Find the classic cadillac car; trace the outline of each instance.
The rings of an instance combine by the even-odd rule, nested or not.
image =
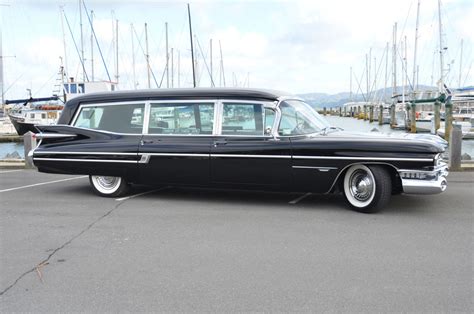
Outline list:
[[[41,143],[29,154],[40,172],[89,175],[92,188],[99,196],[114,197],[125,194],[131,184],[187,186],[322,193],[343,193],[350,207],[364,213],[376,212],[387,204],[393,193],[435,194],[443,192],[447,186],[447,167],[440,157],[445,148],[434,141],[369,134],[351,134],[331,126],[303,100],[281,92],[253,89],[170,89],[100,93],[81,96],[67,102],[57,126],[37,126],[41,133],[35,134]]]

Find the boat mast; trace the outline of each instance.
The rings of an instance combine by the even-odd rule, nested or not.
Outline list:
[[[370,96],[368,95],[372,93],[372,89],[371,89],[369,84],[371,83],[371,74],[372,76],[371,69],[372,62],[371,61],[372,59],[371,54],[372,48],[369,49],[368,62],[368,68],[367,75],[368,89],[367,100],[369,103]]]
[[[174,88],[174,49],[172,46],[171,51],[171,87]]]
[[[182,87],[180,85],[180,51],[178,48],[178,54],[177,69],[178,84],[178,88]]]
[[[118,86],[119,80],[119,58],[118,54],[119,48],[118,40],[119,22],[117,18],[115,21],[115,50],[116,68],[116,82]]]
[[[94,81],[94,54],[93,39],[94,41],[93,32],[93,22],[94,12],[95,11],[91,10],[91,16],[90,14],[91,20],[90,22],[91,26],[91,35],[90,39],[91,43],[91,80]]]
[[[213,78],[213,50],[212,37],[210,40],[210,74],[212,87],[216,87],[215,86]]]
[[[132,64],[133,82],[133,88],[136,89],[137,89],[136,78],[136,62],[135,57],[134,38],[134,32],[133,23],[130,24],[131,34],[131,38],[132,56]]]
[[[442,31],[441,10],[441,0],[438,0],[438,7],[439,27],[439,44],[440,64],[440,74],[439,87],[439,92],[441,93],[443,92],[444,84],[444,68],[443,53],[444,48],[443,46],[442,35]]]
[[[460,59],[459,72],[459,76],[458,87],[461,88],[462,86],[461,87],[462,73],[462,66],[463,50],[463,39],[461,39],[461,44]]]
[[[402,103],[405,104],[405,99],[407,80],[407,74],[408,76],[407,67],[407,38],[405,35],[404,40],[402,67],[402,73],[403,77],[402,82]]]
[[[194,58],[194,65],[196,80],[196,86],[194,87],[198,87],[200,84],[200,77],[201,79],[199,68],[199,62],[198,64],[199,58],[199,53],[197,36],[195,35],[193,35],[194,39],[194,43],[196,43],[196,55]]]
[[[166,48],[166,76],[167,88],[171,87],[170,86],[169,81],[169,55],[168,38],[168,24],[169,23],[165,22],[165,30]]]
[[[419,83],[419,65],[417,65],[416,80],[416,86],[418,89]]]
[[[431,77],[431,82],[430,86],[433,86],[434,84],[434,74],[435,62],[436,50],[433,54],[432,63],[432,68],[431,66],[432,70]]]
[[[369,92],[369,63],[368,56],[367,54],[365,55],[366,59],[366,100],[365,98],[366,103],[368,102]]]
[[[80,27],[80,38],[81,52],[81,56],[83,68],[82,78],[82,82],[85,82],[85,74],[84,59],[85,61],[84,54],[84,43],[83,32],[82,13],[82,0],[79,0],[79,9]]]
[[[376,102],[377,100],[377,61],[375,56],[374,59],[374,80],[373,91],[374,95],[372,99]],[[372,94],[372,91],[371,92]]]
[[[397,28],[397,23],[394,24],[393,33],[393,37],[392,54],[393,70],[392,72],[393,76],[392,80],[393,80],[392,84],[393,84],[392,96],[396,96],[397,94],[397,79],[396,75],[397,69],[397,48],[396,44]]]
[[[413,71],[413,92],[415,95],[416,88],[417,90],[416,77],[417,66],[416,64],[417,52],[418,34],[419,26],[420,0],[418,0],[417,9],[416,27],[415,34],[414,56]]]
[[[64,70],[66,74],[68,74],[67,57],[66,37],[65,33],[64,24],[65,13],[64,12],[63,6],[60,6],[61,20],[61,25],[63,40],[63,48],[64,60],[63,58],[64,64]]]
[[[353,101],[352,88],[352,65],[350,68],[350,96],[349,98],[351,103]]]
[[[389,44],[387,41],[385,53],[386,54],[385,67],[385,80],[383,96],[383,101],[385,104],[386,98],[386,94],[388,78],[388,60],[389,48]]]
[[[3,49],[2,34],[2,30],[0,27],[0,84],[1,100],[2,109],[4,105],[4,77],[3,58]]]
[[[192,70],[193,76],[193,87],[196,87],[196,76],[195,72],[194,55],[193,43],[192,26],[191,19],[190,6],[188,2],[187,6],[188,12],[189,30],[190,37],[191,51]]]
[[[225,77],[224,67],[222,51],[221,42],[219,39],[220,58],[220,66],[221,70],[220,73],[223,80],[223,84],[224,88],[226,86]],[[222,84],[219,85],[222,87]]]
[[[150,71],[149,53],[148,36],[147,27],[147,23],[145,23],[145,35],[146,53],[147,73],[147,78],[148,86],[149,90],[151,88]]]

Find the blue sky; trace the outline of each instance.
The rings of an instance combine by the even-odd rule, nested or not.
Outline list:
[[[398,21],[398,42],[407,37],[408,72],[411,80],[412,72],[417,0],[305,1],[221,1],[190,1],[194,32],[202,48],[197,51],[199,86],[210,86],[210,77],[203,58],[209,66],[209,40],[213,38],[213,78],[219,87],[220,75],[218,41],[222,44],[226,86],[244,86],[278,89],[296,93],[313,92],[335,93],[349,90],[349,75],[351,65],[354,71],[353,88],[357,87],[357,81],[364,82],[365,55],[371,51],[372,69],[379,69],[371,74],[372,79],[377,77],[377,88],[383,87],[385,78],[385,44],[392,41],[392,26]],[[178,87],[177,58],[178,50],[180,55],[180,68],[179,79],[181,87],[191,87],[192,81],[186,2],[176,1],[133,1],[85,0],[88,10],[94,10],[94,26],[109,71],[113,79],[115,74],[113,42],[113,19],[119,19],[119,89],[147,88],[145,57],[138,43],[145,47],[143,24],[148,23],[151,63],[151,67],[159,83],[165,67],[165,38],[164,23],[169,22],[169,46],[174,52],[174,86]],[[60,63],[60,56],[64,58],[60,8],[62,6],[72,29],[76,43],[80,41],[78,1],[28,0],[0,0],[1,22],[3,41],[5,99],[13,99],[27,96],[27,89],[31,89],[34,96],[51,96]],[[458,87],[461,72],[461,85],[474,85],[474,0],[442,0],[443,39],[447,48],[445,59],[446,80],[449,86]],[[437,0],[422,0],[418,49],[419,83],[429,85],[439,78]],[[82,75],[79,59],[70,33],[63,19],[65,26],[67,74],[80,79]],[[90,39],[90,28],[84,13],[84,44],[86,70],[91,76]],[[106,71],[94,46],[94,70],[96,79],[107,79]],[[136,30],[134,54],[131,43],[131,22]],[[464,40],[462,65],[460,70],[460,40]],[[134,85],[132,59],[133,53],[136,59]],[[399,56],[398,77],[402,76]],[[389,72],[392,67],[390,53]]]

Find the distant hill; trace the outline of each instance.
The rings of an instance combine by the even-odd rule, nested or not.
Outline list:
[[[321,108],[325,107],[330,108],[342,106],[343,104],[351,101],[349,92],[341,92],[336,94],[318,93],[307,93],[296,95],[302,98],[311,105],[315,108]],[[392,91],[392,87],[385,89],[386,101],[389,102],[391,101]],[[355,95],[354,93],[353,97],[353,101],[366,101],[363,95],[359,94]],[[384,95],[384,90],[383,88],[372,93],[377,95],[377,99],[380,99]],[[418,90],[431,90],[436,89],[436,87],[428,86],[424,85],[420,85]],[[403,87],[398,87],[397,92],[401,93]]]

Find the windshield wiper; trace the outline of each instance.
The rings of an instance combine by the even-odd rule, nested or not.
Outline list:
[[[343,129],[339,127],[331,126],[327,126],[320,130],[319,134],[326,135],[331,132],[339,131],[343,131]]]

